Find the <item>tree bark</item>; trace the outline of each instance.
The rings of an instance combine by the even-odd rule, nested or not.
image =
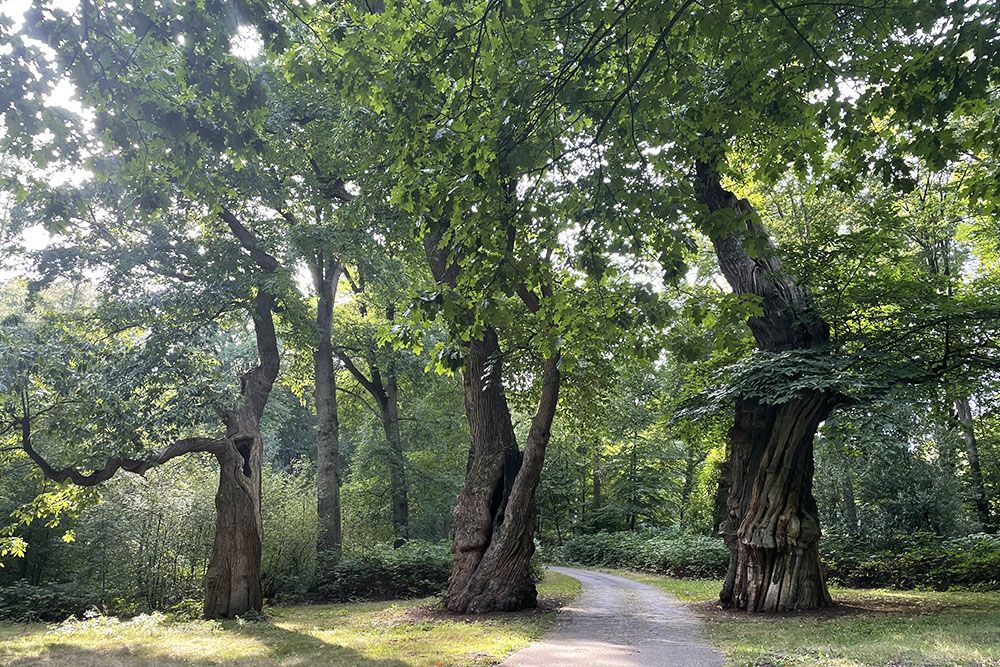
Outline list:
[[[845,462],[843,473],[844,516],[847,524],[849,534],[856,536],[860,534],[861,526],[858,515],[856,497],[852,474]]]
[[[536,606],[537,593],[531,572],[536,516],[535,496],[558,400],[560,380],[558,351],[545,359],[541,371],[541,390],[523,453],[519,451],[503,386],[502,355],[496,329],[487,325],[480,336],[469,341],[463,377],[463,391],[472,444],[466,478],[455,508],[455,531],[452,549],[454,560],[445,603],[450,611],[480,613],[517,610]],[[456,288],[460,270],[444,240],[447,224],[433,226],[424,237],[425,253],[433,275],[438,284]],[[540,310],[540,297],[523,285],[516,288],[519,296],[532,313]],[[509,205],[515,196],[514,180],[504,183],[505,196]],[[515,227],[508,225],[508,254],[513,248]],[[542,285],[542,296],[551,298],[551,288]]]
[[[318,298],[316,317],[317,346],[314,352],[314,398],[317,417],[317,506],[319,530],[318,546],[321,551],[339,553],[342,547],[342,534],[340,496],[339,443],[339,425],[337,412],[334,355],[332,343],[332,321],[336,291],[343,268],[334,258],[318,254],[312,262],[311,271]]]
[[[395,544],[397,548],[409,539],[409,510],[405,460],[400,425],[398,394],[398,378],[394,367],[390,361],[386,374],[384,403],[380,402],[382,422],[388,448],[387,458],[390,484],[391,514]]]
[[[993,524],[987,496],[983,480],[978,448],[978,443],[975,435],[973,418],[968,397],[961,397],[955,401],[955,416],[962,430],[970,472],[970,483],[972,487],[973,497],[978,519],[986,532],[991,532],[996,528]]]
[[[812,494],[813,440],[818,426],[830,414],[835,398],[825,392],[808,392],[778,406],[755,400],[737,400],[734,424],[729,434],[729,492],[721,530],[730,552],[730,562],[720,599],[724,607],[758,612],[815,609],[832,604],[821,568],[818,547],[820,535],[818,511]],[[707,230],[715,248],[720,268],[735,293],[758,296],[762,312],[747,321],[759,349],[772,352],[800,349],[825,349],[830,341],[827,325],[814,309],[807,293],[783,272],[768,235],[749,203],[723,188],[715,163],[697,162],[695,187],[699,202],[709,211]],[[752,257],[746,248],[749,241],[761,250]]]
[[[545,360],[541,394],[523,453],[518,450],[510,412],[503,389],[500,348],[495,330],[488,328],[482,337],[471,342],[463,381],[466,409],[472,440],[472,459],[455,511],[456,527],[453,545],[454,564],[447,595],[447,606],[451,611],[480,613],[521,609],[536,606],[537,596],[530,566],[536,517],[534,496],[539,480],[558,396],[559,381],[558,358]]]
[[[220,478],[215,500],[216,508],[216,529],[213,547],[205,579],[205,597],[204,614],[206,618],[231,618],[249,611],[262,609],[261,568],[262,533],[261,506],[261,459],[262,447],[258,419],[247,409],[232,411],[227,416],[227,442],[224,450],[216,454],[220,470]]]
[[[592,474],[593,510],[601,510],[602,500],[602,489],[600,471],[600,459],[598,451],[599,443],[594,443],[595,451],[592,464],[593,467]]]

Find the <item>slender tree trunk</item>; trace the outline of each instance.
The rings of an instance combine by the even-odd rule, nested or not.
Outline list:
[[[962,430],[970,472],[970,483],[972,487],[977,516],[985,531],[992,532],[994,528],[982,475],[978,449],[978,444],[974,430],[974,424],[968,397],[961,397],[955,401],[955,412],[956,418]]]
[[[405,460],[401,435],[398,398],[398,381],[395,369],[390,362],[386,375],[384,401],[379,403],[381,411],[383,427],[388,448],[388,466],[390,486],[392,524],[396,547],[401,546],[409,537],[408,523],[409,519],[408,488],[406,479]]]
[[[593,459],[592,483],[593,495],[593,507],[595,511],[600,509],[602,504],[602,493],[600,472],[599,468],[600,464],[600,459],[597,450],[598,444],[595,444],[595,453]]]
[[[684,475],[680,501],[679,515],[679,519],[682,523],[686,513],[686,509],[694,487],[696,470],[699,461],[689,446],[686,456]]]
[[[629,501],[628,526],[630,531],[635,531],[639,504],[637,472],[637,448],[635,439],[633,439],[630,449],[629,462]]]
[[[842,484],[843,488],[844,504],[845,510],[844,514],[848,527],[848,532],[853,536],[859,535],[861,528],[857,508],[857,504],[852,475],[850,470],[845,465]]]
[[[556,358],[547,360],[543,372],[542,391],[523,454],[518,450],[510,413],[503,390],[500,349],[495,331],[487,329],[482,338],[471,342],[464,380],[465,400],[473,446],[472,461],[455,510],[456,526],[453,548],[454,564],[448,590],[447,605],[451,611],[476,613],[522,609],[536,605],[537,595],[530,569],[536,515],[534,494],[538,484],[558,395],[559,375]]]
[[[778,406],[754,400],[737,400],[734,425],[729,434],[729,487],[726,516],[720,528],[730,552],[730,563],[720,597],[723,606],[757,612],[814,609],[832,604],[821,568],[818,548],[820,533],[818,512],[812,492],[813,462],[813,440],[819,424],[828,416],[836,400],[826,392],[808,392]],[[829,343],[828,327],[814,309],[807,293],[783,272],[766,231],[748,202],[723,189],[715,164],[697,162],[695,186],[699,201],[711,215],[708,229],[723,273],[736,294],[752,294],[760,299],[762,312],[747,321],[760,350],[772,352],[813,348],[824,354]],[[746,250],[748,241],[760,249],[752,257]]]
[[[321,551],[339,553],[342,546],[339,455],[339,426],[336,401],[336,388],[332,341],[332,322],[335,296],[342,268],[336,260],[318,254],[311,268],[315,288],[318,296],[316,323],[318,340],[314,356],[314,396],[317,419],[317,506],[319,529],[318,546]]]

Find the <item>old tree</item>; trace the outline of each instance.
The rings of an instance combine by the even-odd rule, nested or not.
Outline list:
[[[2,57],[0,104],[7,190],[15,194],[19,230],[41,223],[58,236],[34,263],[39,284],[67,275],[86,276],[102,287],[92,333],[64,339],[96,356],[100,339],[143,372],[116,389],[116,405],[150,423],[116,438],[83,429],[85,442],[58,445],[69,428],[56,411],[86,422],[96,413],[69,409],[74,370],[5,359],[16,381],[6,410],[23,434],[19,445],[51,480],[89,486],[193,452],[212,453],[220,466],[215,547],[206,578],[206,616],[228,617],[261,607],[261,419],[279,374],[280,344],[311,359],[312,406],[315,410],[319,548],[337,554],[342,546],[338,374],[371,400],[384,434],[393,536],[398,545],[410,537],[408,483],[400,413],[399,360],[434,335],[433,371],[459,374],[472,449],[455,509],[448,607],[460,613],[518,609],[536,604],[532,570],[539,488],[561,393],[597,384],[594,368],[634,360],[666,365],[669,337],[705,327],[689,278],[707,250],[728,286],[727,313],[746,324],[758,354],[724,394],[731,412],[720,528],[731,556],[720,600],[727,607],[757,611],[809,610],[831,603],[820,560],[813,454],[816,432],[837,409],[895,385],[973,370],[977,332],[926,314],[922,352],[897,346],[893,354],[920,362],[877,377],[857,372],[855,362],[879,351],[869,340],[830,333],[841,299],[816,298],[822,285],[794,272],[762,215],[761,202],[804,175],[845,197],[880,187],[897,194],[914,189],[917,167],[964,175],[962,196],[987,199],[994,177],[982,153],[995,144],[997,123],[982,121],[997,93],[996,8],[988,3],[746,3],[638,0],[540,3],[486,0],[464,3],[160,3],[84,2],[73,12],[33,5]],[[17,329],[26,348],[69,335],[47,322],[22,322]],[[222,341],[235,329],[253,333],[254,349],[237,363]],[[966,395],[952,397],[971,458],[977,447]],[[178,388],[186,385],[203,410],[194,415],[178,408]],[[217,381],[220,367],[238,377],[238,391],[224,391]],[[338,315],[338,290],[349,287],[350,315]],[[758,388],[780,365],[784,384]],[[980,516],[990,519],[980,470]],[[690,494],[696,457],[690,457],[684,494]],[[928,276],[952,275],[928,260]],[[713,315],[715,339],[729,323]],[[601,497],[595,454],[593,496]]]

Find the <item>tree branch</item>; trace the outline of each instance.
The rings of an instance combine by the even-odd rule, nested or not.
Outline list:
[[[22,448],[40,469],[47,478],[56,482],[64,482],[69,481],[79,486],[95,486],[111,478],[120,470],[142,475],[151,468],[160,465],[174,458],[193,452],[223,453],[227,446],[226,441],[212,438],[196,437],[179,440],[146,457],[138,459],[123,457],[110,457],[101,469],[85,474],[72,467],[55,468],[33,448],[31,442],[30,419],[26,415],[22,420]]]
[[[282,266],[277,259],[262,248],[253,233],[239,221],[236,217],[227,207],[223,206],[220,212],[220,217],[227,225],[242,247],[247,250],[256,264],[267,273],[274,273]]]

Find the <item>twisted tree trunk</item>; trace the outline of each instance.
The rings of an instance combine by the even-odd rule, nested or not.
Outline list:
[[[834,406],[835,397],[826,392],[808,392],[778,406],[755,400],[737,401],[734,424],[729,433],[728,490],[726,513],[720,528],[730,552],[730,562],[720,598],[725,607],[759,612],[813,609],[831,605],[819,558],[819,518],[812,490],[813,464],[813,440],[818,427]],[[695,187],[699,201],[710,213],[705,227],[712,240],[721,269],[735,293],[755,295],[759,298],[763,312],[747,321],[760,350],[775,352],[794,349],[825,349],[829,342],[828,327],[814,309],[807,293],[783,272],[766,231],[750,205],[723,188],[715,163],[697,162]],[[746,250],[749,244],[762,249],[752,257]]]
[[[248,409],[232,411],[227,416],[227,439],[224,449],[216,454],[220,470],[220,478],[215,500],[216,510],[216,529],[213,548],[204,582],[205,590],[204,614],[206,618],[232,618],[251,610],[260,610],[262,606],[262,594],[260,573],[262,541],[261,500],[261,459],[262,447],[258,421]]]
[[[536,517],[535,492],[538,485],[558,399],[560,380],[558,351],[545,358],[541,372],[541,390],[523,453],[519,450],[503,385],[502,354],[496,329],[487,325],[480,336],[469,341],[463,379],[465,406],[472,444],[466,478],[455,508],[454,561],[445,603],[451,611],[480,613],[522,609],[536,606],[537,594],[531,572]],[[444,240],[447,224],[433,226],[424,237],[425,253],[434,278],[440,284],[455,288],[460,270]],[[540,297],[524,285],[518,285],[517,294],[532,313],[540,312]],[[514,202],[514,179],[503,183],[508,207]],[[516,228],[508,223],[507,254],[513,251]],[[541,285],[542,297],[552,297],[551,287]]]
[[[260,422],[274,382],[278,374],[280,361],[273,319],[275,296],[261,290],[256,296],[253,317],[259,364],[244,375],[241,385],[242,404],[225,414],[226,434],[223,448],[214,452],[220,467],[220,481],[215,500],[217,512],[214,544],[205,579],[205,598],[204,613],[206,618],[232,618],[252,610],[260,611],[262,606],[261,569],[262,537],[261,488],[262,441],[260,431]]]
[[[502,365],[496,332],[489,327],[481,338],[471,342],[463,384],[466,408],[472,439],[472,452],[466,479],[455,509],[456,527],[453,545],[454,564],[447,595],[447,606],[452,611],[478,613],[521,609],[536,606],[537,594],[531,572],[536,515],[535,496],[557,401],[559,384],[558,359],[545,360],[541,394],[523,453],[518,450],[511,417],[502,385]]]

